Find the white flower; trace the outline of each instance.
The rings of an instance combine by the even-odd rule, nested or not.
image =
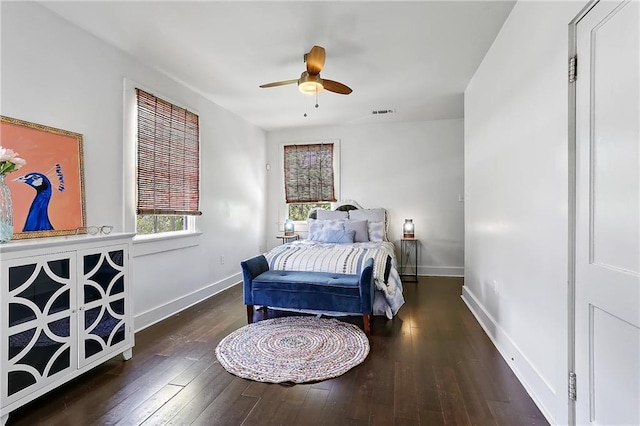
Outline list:
[[[0,161],[9,161],[16,157],[18,155],[14,151],[10,149],[4,148],[0,146]]]
[[[19,169],[27,163],[24,159],[18,157],[19,154],[11,149],[0,147],[0,173],[4,174],[15,171]]]
[[[23,159],[18,157],[15,157],[12,162],[15,166],[15,170],[17,170],[23,166],[26,165],[26,160]]]

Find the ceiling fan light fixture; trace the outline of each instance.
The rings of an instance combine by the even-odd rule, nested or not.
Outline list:
[[[321,78],[317,75],[310,75],[306,72],[303,73],[298,81],[298,87],[301,93],[308,95],[315,95],[320,92],[324,90]]]
[[[319,93],[324,90],[324,88],[321,83],[317,82],[312,82],[308,81],[306,82],[300,83],[298,87],[300,91],[304,94],[309,95],[314,95],[317,93]]]

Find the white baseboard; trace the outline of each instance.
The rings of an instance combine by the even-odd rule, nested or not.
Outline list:
[[[134,331],[138,332],[169,317],[174,315],[208,298],[237,284],[242,281],[242,275],[238,273],[198,290],[175,299],[165,304],[141,313],[134,316]]]
[[[464,267],[448,267],[426,266],[419,266],[417,270],[419,276],[435,276],[458,277],[464,277]]]
[[[463,285],[461,297],[504,359],[550,424],[556,423],[552,414],[557,396],[554,389],[539,373],[535,367],[519,349],[513,341],[474,295],[468,287]]]

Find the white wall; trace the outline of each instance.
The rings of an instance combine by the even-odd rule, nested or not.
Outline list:
[[[580,2],[535,2],[519,1],[465,91],[465,281],[463,296],[538,405],[552,423],[565,424],[568,420],[567,380],[568,346],[567,304],[568,256],[568,23],[586,3]]]
[[[123,178],[123,79],[129,78],[146,86],[180,104],[193,109],[200,114],[202,179],[201,209],[204,214],[197,219],[197,228],[203,234],[188,241],[195,246],[136,257],[133,270],[135,327],[139,329],[224,288],[240,281],[239,261],[256,253],[264,243],[266,180],[264,166],[266,155],[266,135],[263,131],[163,75],[141,64],[126,54],[106,44],[34,3],[2,2],[1,41],[1,114],[83,134],[87,224],[91,225],[114,224],[116,231],[124,231],[127,215],[135,214],[124,207],[125,185],[132,185]],[[134,244],[134,253],[145,251],[153,250],[168,243]],[[220,261],[220,255],[226,257],[223,265]]]
[[[416,228],[416,237],[420,239],[418,270],[419,275],[463,275],[463,203],[458,201],[458,195],[463,193],[463,119],[401,123],[391,123],[296,129],[269,132],[267,159],[271,166],[268,177],[267,245],[271,247],[279,243],[275,238],[287,213],[284,192],[281,145],[285,143],[340,140],[341,170],[340,198],[355,200],[364,208],[385,207],[390,215],[389,239],[399,245],[404,218],[412,218]]]

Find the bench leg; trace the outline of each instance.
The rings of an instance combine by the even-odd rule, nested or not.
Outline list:
[[[247,320],[248,324],[249,324],[253,323],[254,309],[253,305],[247,305]]]
[[[366,335],[370,335],[370,315],[368,314],[364,314],[363,316],[364,330]]]

